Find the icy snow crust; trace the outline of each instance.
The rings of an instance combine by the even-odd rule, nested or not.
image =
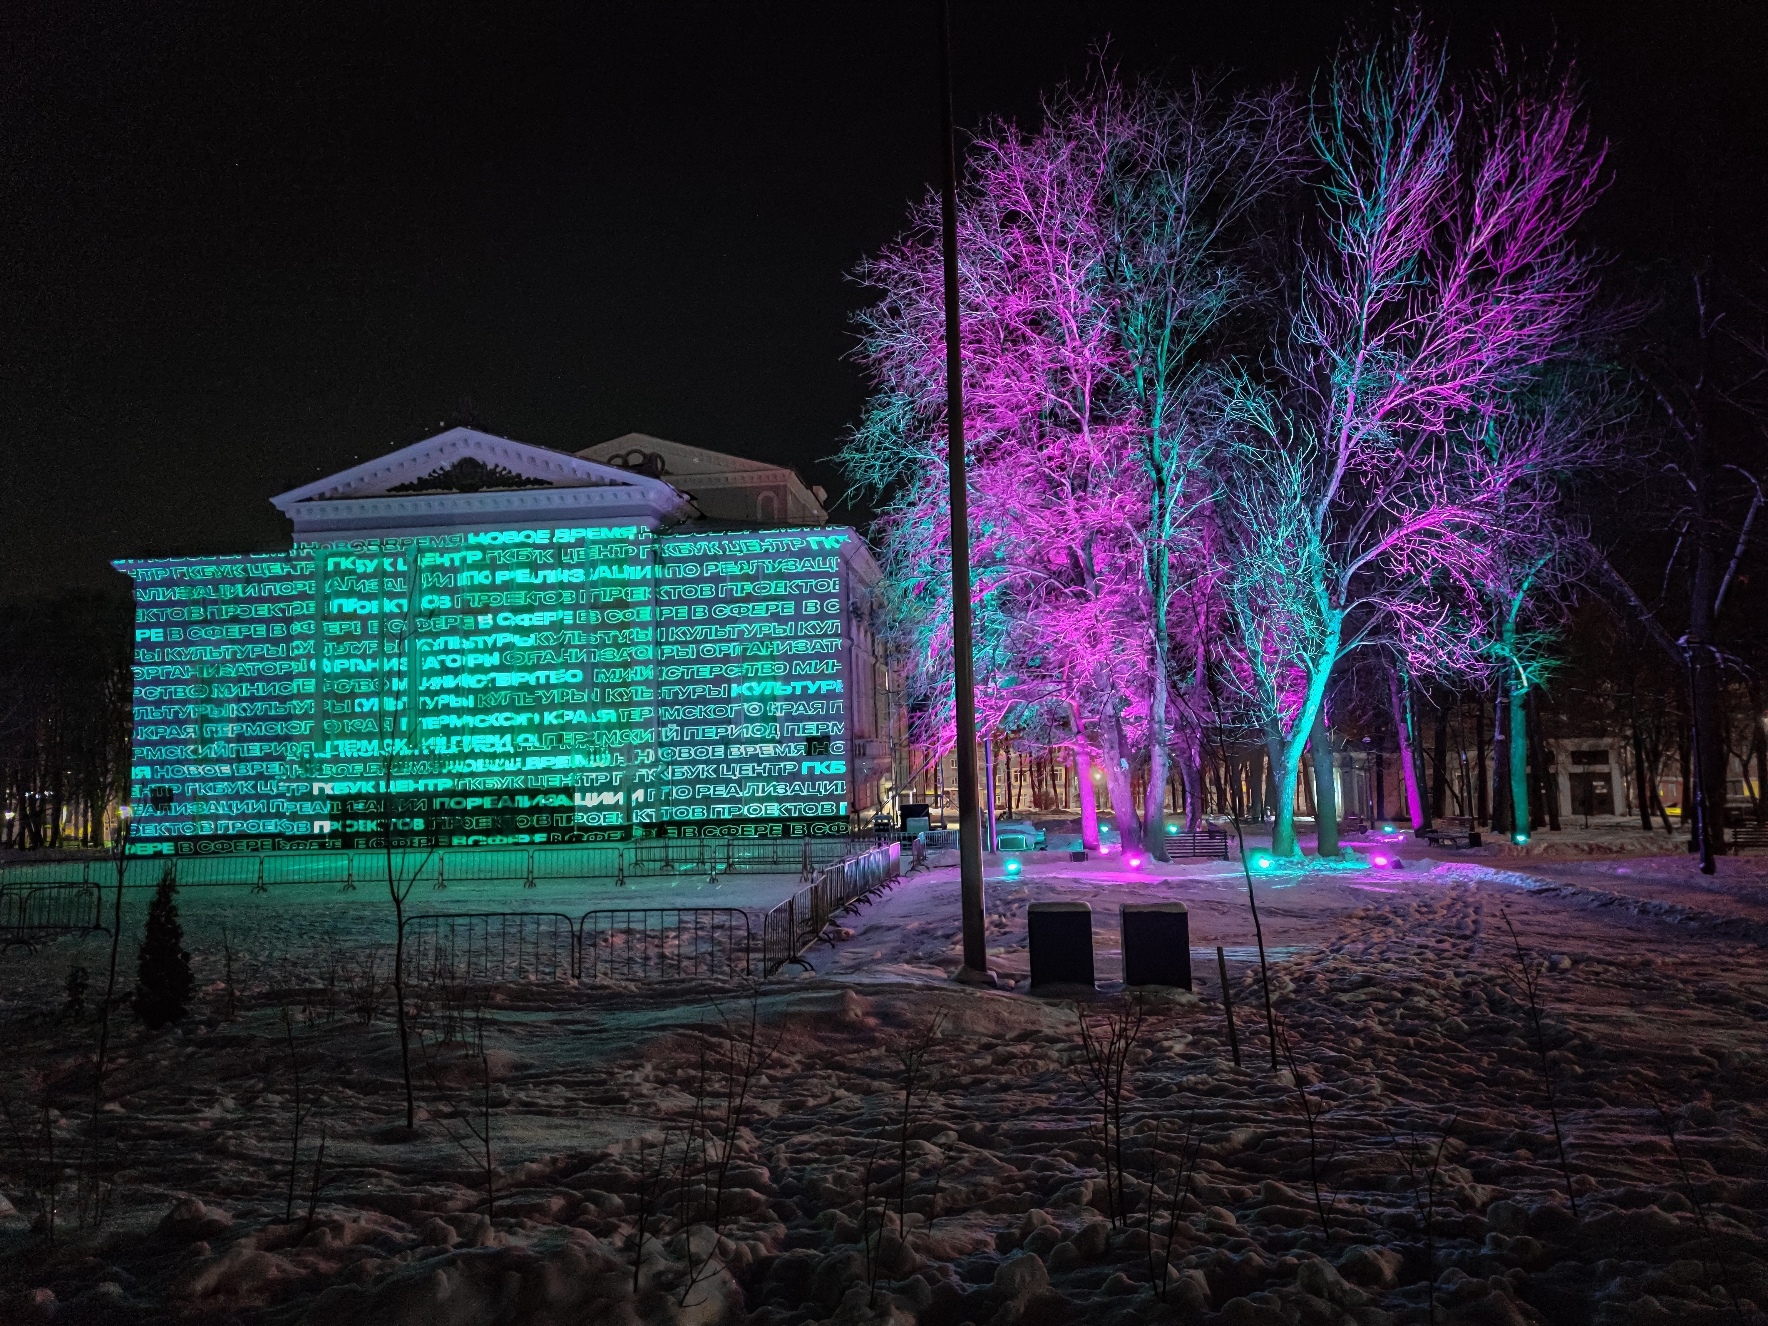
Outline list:
[[[832,928],[809,962],[749,991],[710,985],[415,987],[418,1128],[408,1136],[386,971],[391,912],[381,891],[185,890],[179,901],[203,991],[185,1023],[151,1035],[117,1009],[101,1134],[118,1149],[101,1167],[115,1194],[102,1227],[78,1229],[70,1162],[91,1124],[90,1066],[107,949],[101,937],[0,956],[8,1126],[0,1148],[0,1321],[537,1324],[750,1322],[1026,1326],[1060,1322],[1395,1323],[1759,1322],[1766,1302],[1762,944],[1768,933],[1768,859],[1725,859],[1709,880],[1683,855],[1559,859],[1407,851],[1404,870],[1312,870],[1256,878],[1272,998],[1300,1075],[1271,1067],[1257,949],[1238,861],[1140,868],[1026,858],[1023,875],[989,881],[988,936],[1001,990],[959,987],[956,871],[911,875]],[[1113,1212],[1074,1002],[1026,992],[1025,906],[1047,898],[1091,901],[1102,990],[1083,1007],[1095,1025],[1120,1005],[1117,903],[1179,899],[1189,906],[1196,994],[1152,993],[1123,1087],[1125,1211]],[[412,899],[419,909],[581,911],[593,906],[738,906],[758,915],[797,886],[792,877],[472,887]],[[1572,1213],[1506,914],[1539,981],[1542,1027],[1578,1212]],[[725,1065],[754,1010],[760,1066],[733,1125]],[[1242,1061],[1231,1063],[1214,949],[1226,949]],[[938,1016],[906,1131],[903,1062]],[[293,1032],[304,1121],[290,1221]],[[146,895],[129,895],[121,990],[128,990]],[[70,1017],[62,989],[73,965],[93,973],[86,1017]],[[467,1125],[490,1120],[495,1213],[488,1213],[483,1153]],[[44,1231],[43,1193],[61,1176],[54,1242]],[[1172,1172],[1187,1127],[1196,1152],[1182,1185]],[[233,991],[223,982],[222,927],[233,950]],[[316,1198],[311,1179],[321,1126],[326,1149]],[[1317,1128],[1311,1163],[1302,1093]]]

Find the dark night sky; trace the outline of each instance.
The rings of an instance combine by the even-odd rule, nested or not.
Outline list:
[[[565,450],[634,430],[797,465],[834,489],[826,458],[858,411],[864,384],[847,361],[849,312],[864,298],[845,273],[899,227],[904,204],[933,178],[937,165],[932,3],[854,5],[247,4],[89,6],[29,0],[0,15],[0,419],[0,595],[106,582],[111,556],[286,547],[269,495],[432,433],[470,407],[482,428]],[[1768,198],[1768,22],[1763,5],[1652,2],[1427,5],[1462,56],[1481,55],[1494,28],[1533,50],[1557,38],[1579,54],[1598,130],[1612,140],[1616,181],[1592,228],[1629,268],[1710,251],[1755,266]],[[957,3],[954,30],[958,118],[1035,118],[1039,91],[1083,72],[1100,40],[1130,70],[1234,69],[1256,79],[1311,76],[1354,17],[1389,11],[1352,4]]]

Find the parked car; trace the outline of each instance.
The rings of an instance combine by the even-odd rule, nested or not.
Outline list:
[[[997,851],[1020,851],[1041,850],[1045,849],[1046,833],[1026,819],[1002,819],[996,821],[995,832]]]

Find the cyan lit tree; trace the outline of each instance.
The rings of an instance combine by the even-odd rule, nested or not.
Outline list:
[[[1378,644],[1398,651],[1419,675],[1476,672],[1486,663],[1478,630],[1487,586],[1501,569],[1486,531],[1503,523],[1518,491],[1569,462],[1556,436],[1504,426],[1514,406],[1576,352],[1593,319],[1596,289],[1591,262],[1574,241],[1572,229],[1597,195],[1601,152],[1592,145],[1568,80],[1532,90],[1505,69],[1463,88],[1450,83],[1441,53],[1416,25],[1389,41],[1348,51],[1334,63],[1311,112],[1312,202],[1303,227],[1289,326],[1267,374],[1243,376],[1235,408],[1236,436],[1221,468],[1229,577],[1226,587],[1251,708],[1266,736],[1278,793],[1272,849],[1281,856],[1296,853],[1292,806],[1300,762],[1336,664],[1355,649]]]

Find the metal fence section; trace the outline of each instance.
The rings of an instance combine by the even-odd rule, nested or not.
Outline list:
[[[27,946],[65,936],[100,931],[110,933],[102,921],[100,892],[97,888],[77,885],[50,886],[24,889],[0,888],[0,948],[21,944]]]
[[[530,883],[645,876],[777,873],[803,873],[807,862],[812,870],[875,847],[875,838],[830,837],[777,839],[643,839],[623,843],[551,845],[532,847],[395,848],[391,868],[400,880],[415,878],[420,889],[464,883]],[[385,883],[389,865],[384,849],[347,851],[309,851],[132,857],[127,864],[125,881],[128,888],[153,888],[167,864],[175,864],[180,888],[239,886],[270,891],[286,885],[368,888]],[[61,885],[115,886],[115,860],[98,859],[17,863],[0,868],[0,890]]]
[[[566,980],[751,979],[769,975],[807,950],[835,916],[901,874],[901,845],[867,840],[657,840],[621,847],[409,854],[401,876],[431,883],[583,878],[576,871],[593,864],[637,874],[708,870],[800,873],[811,881],[765,915],[758,934],[749,913],[730,907],[594,909],[575,921],[564,913],[541,911],[420,912],[407,917],[403,926],[406,972],[412,981],[460,984]],[[231,885],[272,892],[287,884],[353,883],[366,889],[385,874],[384,853],[271,854],[202,858],[133,858],[127,863],[127,887],[151,887],[174,862],[180,888]],[[37,883],[45,867],[31,866],[30,884],[0,877],[0,943],[31,943],[65,934],[105,929],[101,912],[104,885],[114,886],[114,862],[62,863],[93,882]],[[851,843],[862,849],[829,863],[826,855]],[[569,850],[572,874],[551,873]],[[607,854],[606,863],[585,861],[590,851]]]
[[[544,912],[476,912],[472,913],[418,913],[406,918],[403,927],[407,979],[446,985],[574,980],[578,973],[576,927],[568,914]]]
[[[763,929],[764,974],[771,974],[788,962],[795,960],[815,941],[833,917],[900,875],[901,843],[882,844],[817,871],[813,881],[767,913]]]
[[[579,926],[579,970],[583,980],[639,981],[673,977],[718,980],[746,979],[759,974],[763,955],[755,950],[749,914],[737,908],[683,908],[679,909],[599,909],[584,913]]]

